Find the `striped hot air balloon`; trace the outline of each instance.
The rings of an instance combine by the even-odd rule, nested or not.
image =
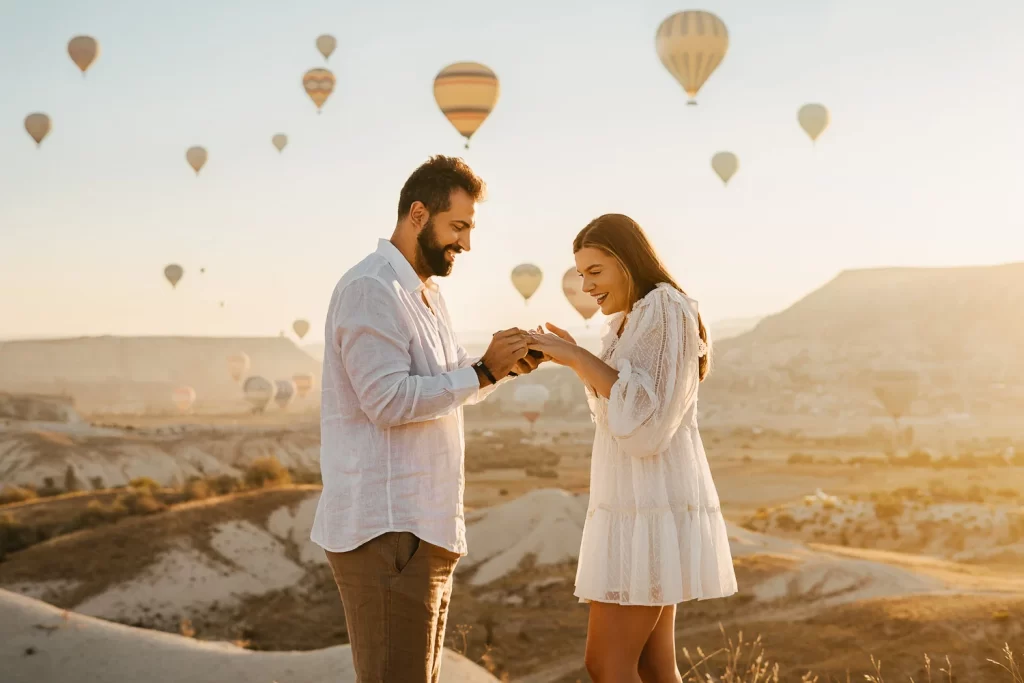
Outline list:
[[[438,73],[434,82],[434,97],[441,111],[458,132],[466,138],[466,149],[470,139],[494,108],[499,98],[500,90],[499,80],[491,69],[481,64],[470,62],[461,62],[447,66]]]
[[[722,20],[710,12],[690,10],[673,14],[662,22],[656,33],[656,47],[658,56],[665,67],[680,84],[690,97],[688,104],[695,105],[697,93],[722,61],[728,49],[729,39],[727,28]]]
[[[310,98],[314,103],[319,114],[327,100],[330,96],[335,88],[336,80],[333,74],[330,70],[319,68],[314,68],[305,73],[302,80],[303,87]]]

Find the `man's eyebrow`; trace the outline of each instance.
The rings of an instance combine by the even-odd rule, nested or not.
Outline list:
[[[458,219],[451,221],[451,225],[453,225],[465,228],[473,228],[474,225],[466,221]]]

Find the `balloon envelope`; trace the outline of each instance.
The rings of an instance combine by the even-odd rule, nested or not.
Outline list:
[[[188,411],[192,406],[196,397],[196,393],[192,387],[184,386],[175,389],[172,393],[172,400],[177,409],[183,413]]]
[[[208,156],[206,149],[200,146],[193,146],[188,149],[186,153],[186,159],[188,163],[193,169],[197,175],[206,163]]]
[[[516,403],[524,417],[532,424],[538,419],[550,394],[549,390],[544,386],[540,384],[523,384],[516,387],[514,398]]]
[[[690,97],[690,104],[696,104],[695,98],[698,92],[723,59],[728,49],[729,41],[727,28],[720,18],[709,12],[694,10],[672,14],[662,22],[656,33],[656,51],[663,65],[680,84]]]
[[[293,376],[292,380],[294,384],[299,397],[303,398],[312,390],[314,383],[314,375],[311,373],[301,373]]]
[[[728,152],[719,152],[713,156],[711,163],[713,170],[726,185],[738,169],[738,159],[735,154]]]
[[[275,382],[275,390],[274,401],[282,410],[287,408],[295,397],[296,393],[296,387],[293,381],[289,379],[280,379]]]
[[[275,385],[265,378],[261,376],[253,376],[247,378],[243,384],[243,393],[246,400],[257,412],[262,411],[270,402],[274,398],[275,392]]]
[[[84,74],[96,59],[99,54],[99,44],[95,39],[89,36],[76,36],[69,41],[68,48],[68,53],[72,60],[81,71]]]
[[[494,108],[500,95],[500,83],[494,72],[484,65],[472,62],[461,62],[447,66],[438,73],[434,82],[434,95],[436,103],[444,115],[456,129],[468,142]]]
[[[248,372],[251,366],[251,362],[249,356],[243,352],[236,352],[228,357],[227,361],[230,375],[234,381],[239,382]]]
[[[319,36],[316,40],[316,46],[319,52],[323,55],[325,59],[329,59],[329,58],[336,48],[337,42],[333,36],[326,34]]]
[[[332,72],[326,69],[318,68],[314,68],[305,73],[302,80],[303,86],[307,94],[314,103],[319,111],[332,93],[335,86],[336,80]]]
[[[282,134],[277,134],[272,137],[272,143],[279,152],[282,152],[288,143],[288,139],[286,135]]]
[[[830,114],[828,110],[824,105],[813,103],[802,106],[798,112],[798,121],[800,126],[809,136],[814,142],[823,133],[830,123]]]
[[[567,270],[563,276],[562,281],[563,292],[569,302],[584,319],[588,320],[600,310],[600,306],[594,298],[583,291],[582,286],[582,280],[576,268],[574,267]]]
[[[179,265],[175,264],[171,264],[165,267],[164,272],[165,277],[170,283],[175,289],[177,284],[180,281],[183,275],[183,268]]]
[[[43,139],[47,136],[51,129],[51,121],[48,115],[41,113],[34,113],[27,116],[24,122],[25,129],[39,147]]]
[[[297,336],[301,339],[306,335],[310,328],[309,322],[305,320],[300,319],[293,322],[293,329]]]
[[[521,264],[513,269],[511,277],[514,286],[527,302],[540,286],[542,279],[542,272],[539,267],[532,264]]]

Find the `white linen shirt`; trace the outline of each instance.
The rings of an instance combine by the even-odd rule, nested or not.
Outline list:
[[[421,281],[410,263],[390,241],[381,239],[377,250],[347,272],[335,287],[326,321],[322,385],[320,460],[323,484],[310,539],[332,553],[349,551],[388,531],[411,531],[420,539],[462,555],[467,553],[463,504],[465,443],[462,405],[482,400],[493,388],[481,390],[473,362],[456,340],[443,298],[433,280]]]

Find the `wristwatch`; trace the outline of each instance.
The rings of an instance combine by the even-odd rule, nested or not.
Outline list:
[[[492,373],[483,362],[482,360],[479,360],[471,366],[478,372],[483,374],[491,384],[497,384],[497,381]]]

